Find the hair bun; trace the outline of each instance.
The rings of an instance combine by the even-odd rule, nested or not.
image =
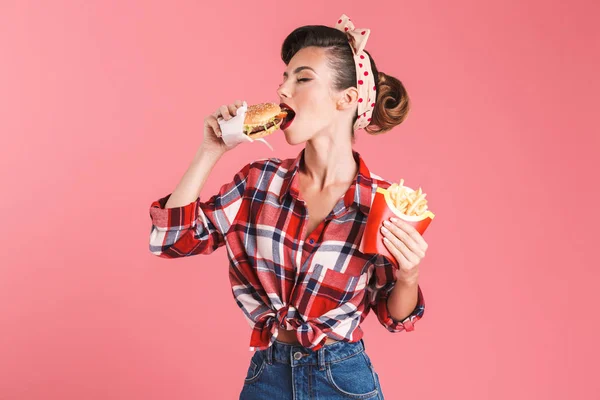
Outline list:
[[[375,135],[387,132],[404,121],[406,118],[410,109],[410,100],[406,90],[401,81],[394,77],[379,71],[377,83],[377,97],[371,123],[364,129],[367,133]]]

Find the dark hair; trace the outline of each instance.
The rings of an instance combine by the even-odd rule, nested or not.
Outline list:
[[[296,29],[286,37],[282,45],[281,58],[287,66],[296,53],[303,48],[311,46],[325,48],[328,59],[328,65],[336,72],[334,78],[334,89],[338,91],[357,86],[356,75],[356,69],[352,50],[345,33],[337,29],[321,25],[307,25]],[[370,53],[365,50],[370,57],[372,73],[377,77],[376,82],[377,98],[371,122],[364,130],[370,134],[380,134],[388,131],[405,120],[410,108],[410,101],[406,90],[400,80],[377,70],[374,60]],[[355,115],[353,124],[359,116]]]

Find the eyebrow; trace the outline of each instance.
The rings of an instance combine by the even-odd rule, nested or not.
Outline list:
[[[312,71],[315,73],[317,72],[312,68],[308,66],[301,66],[297,68],[292,72],[295,74],[296,74],[303,70],[307,69]],[[289,76],[288,75],[287,72],[284,72],[283,75],[285,77]]]

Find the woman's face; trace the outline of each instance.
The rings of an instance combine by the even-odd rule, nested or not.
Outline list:
[[[283,129],[287,142],[292,145],[303,143],[314,137],[324,135],[333,135],[339,130],[351,128],[352,112],[356,112],[355,107],[340,105],[340,100],[345,92],[334,92],[333,87],[333,72],[328,65],[324,49],[317,47],[307,47],[297,52],[288,64],[283,76],[283,80],[277,91],[280,101],[294,110],[295,116],[291,123]]]

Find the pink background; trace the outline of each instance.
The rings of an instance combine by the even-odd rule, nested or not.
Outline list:
[[[199,2],[129,1],[29,1],[7,0],[0,2],[0,107],[3,250],[0,272],[0,399],[170,399],[237,398],[248,366],[250,329],[230,293],[225,252],[176,260],[159,259],[148,252],[149,204],[174,189],[201,141],[203,116],[239,98],[250,102],[277,101],[276,90],[285,67],[279,57],[281,42],[292,29],[305,24],[333,25],[342,13],[373,31],[368,47],[381,70],[403,80],[414,103],[407,122],[382,137],[369,137],[360,131],[356,145],[373,172],[392,180],[423,187],[436,218],[424,236],[431,247],[421,266],[421,282],[427,302],[426,314],[412,333],[389,334],[371,313],[364,324],[366,347],[380,376],[386,399],[599,399],[598,256],[591,254],[598,241],[598,130],[599,54],[598,3],[533,1],[377,2],[366,8],[364,3],[341,1],[299,3],[234,1],[204,6]],[[269,138],[275,152],[260,143],[241,146],[224,156],[202,193],[212,194],[246,162],[261,157],[294,157],[303,146],[290,147],[281,134]]]

